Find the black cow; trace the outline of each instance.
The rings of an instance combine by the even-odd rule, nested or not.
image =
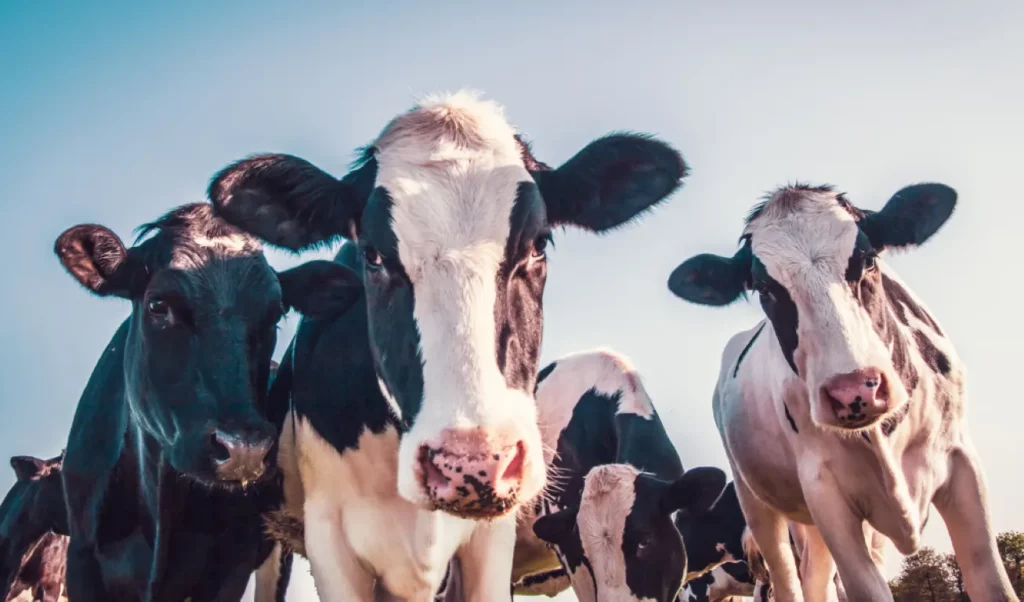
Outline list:
[[[678,513],[675,522],[686,543],[689,564],[684,594],[681,599],[685,602],[703,602],[720,599],[729,595],[753,596],[756,586],[767,593],[767,576],[760,553],[746,524],[745,518],[736,495],[735,484],[730,482],[718,500],[706,512]]]
[[[273,543],[263,533],[262,515],[278,506],[281,496],[273,449],[280,428],[266,417],[275,413],[266,406],[267,381],[278,321],[289,306],[314,315],[329,305],[351,303],[353,274],[332,262],[311,262],[277,275],[268,264],[258,241],[215,218],[207,204],[184,205],[139,230],[149,238],[128,250],[112,231],[97,225],[74,226],[57,239],[55,251],[70,274],[95,294],[131,300],[131,313],[106,346],[80,400],[69,437],[63,470],[70,531],[67,574],[68,596],[76,602],[103,601],[193,602],[239,600],[251,573],[272,553]],[[276,592],[257,592],[259,601],[270,600]]]
[[[0,580],[7,599],[12,599],[23,591],[31,589],[35,598],[50,602],[56,601],[62,589],[68,529],[61,478],[62,455],[46,460],[25,456],[12,456],[11,461],[17,480],[0,505],[0,559],[3,563],[0,569]]]
[[[600,600],[649,600],[671,602],[679,593],[687,566],[687,549],[672,521],[675,513],[699,512],[709,507],[725,488],[725,474],[717,468],[698,468],[685,472],[637,372],[627,358],[607,350],[568,355],[540,371],[537,389],[538,419],[548,451],[551,483],[532,528],[538,538],[552,544],[581,602]],[[517,546],[529,550],[537,548],[521,530]],[[529,562],[525,554],[518,554],[520,562]]]

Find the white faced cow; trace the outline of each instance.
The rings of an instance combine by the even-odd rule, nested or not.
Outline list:
[[[448,558],[458,550],[468,599],[491,601],[508,597],[516,507],[541,493],[546,477],[533,397],[542,327],[542,296],[546,274],[546,246],[553,228],[568,225],[599,232],[620,226],[665,199],[678,186],[687,169],[678,153],[662,142],[639,135],[612,135],[592,142],[560,168],[552,170],[535,160],[496,104],[463,93],[427,101],[390,121],[351,172],[339,180],[298,157],[266,154],[239,161],[217,174],[208,193],[219,215],[273,244],[299,251],[347,236],[357,241],[365,261],[364,277],[370,346],[380,386],[396,417],[397,452],[384,444],[374,453],[370,439],[359,450],[377,463],[359,469],[346,465],[345,456],[321,436],[320,425],[298,418],[296,446],[304,495],[305,545],[321,597],[331,600],[366,600],[378,575],[392,593],[410,600],[429,600],[443,577]],[[348,537],[352,522],[373,522],[377,533],[394,530],[404,550],[378,553],[378,537]],[[371,480],[364,498],[351,494],[348,474]],[[443,516],[414,514],[403,502],[426,512],[441,511]]]
[[[990,520],[982,469],[964,421],[964,369],[939,324],[880,257],[887,250],[914,247],[929,239],[953,213],[957,193],[941,184],[919,184],[900,189],[878,213],[857,208],[830,187],[789,186],[770,195],[748,218],[740,250],[731,258],[703,254],[681,264],[669,278],[669,288],[685,300],[708,305],[727,305],[749,290],[757,291],[768,321],[733,337],[726,347],[713,403],[716,421],[732,466],[741,506],[768,565],[776,597],[781,601],[801,600],[801,588],[789,543],[787,519],[808,525],[801,576],[803,597],[812,601],[835,595],[831,577],[836,564],[850,600],[893,600],[888,585],[868,542],[878,530],[906,555],[919,548],[921,530],[934,503],[946,524],[972,600],[1017,601],[998,555]]]

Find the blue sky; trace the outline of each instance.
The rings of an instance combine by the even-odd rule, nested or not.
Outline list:
[[[606,344],[634,357],[686,466],[726,463],[709,407],[721,349],[730,335],[760,319],[755,304],[713,309],[686,305],[669,294],[664,281],[678,262],[698,252],[731,252],[746,211],[764,191],[793,180],[834,183],[864,208],[877,208],[904,184],[926,180],[944,181],[960,191],[960,208],[944,230],[924,248],[890,260],[943,323],[969,368],[970,425],[987,470],[995,528],[1022,530],[1019,435],[1024,416],[1018,385],[1024,324],[1017,318],[1021,286],[1014,259],[1023,212],[1021,200],[1024,76],[1024,4],[1013,0],[823,3],[809,2],[523,2],[302,3],[302,9],[277,2],[217,2],[62,4],[58,14],[43,3],[0,2],[0,183],[1,265],[0,371],[4,384],[0,455],[53,455],[62,448],[78,397],[104,344],[129,308],[123,301],[92,298],[65,274],[52,254],[52,242],[64,228],[87,221],[107,225],[127,239],[134,227],[181,203],[201,200],[207,179],[228,161],[259,150],[298,154],[337,174],[386,121],[421,94],[464,87],[478,88],[507,106],[509,116],[532,140],[539,159],[558,164],[596,136],[621,128],[657,133],[681,149],[694,172],[670,203],[637,225],[601,238],[569,233],[557,236],[546,296],[545,361],[574,350]],[[949,549],[938,517],[927,528],[926,543]],[[297,576],[293,600],[313,599],[307,578]],[[275,266],[291,266],[299,259],[274,253]],[[281,348],[296,324],[293,317],[283,327]]]

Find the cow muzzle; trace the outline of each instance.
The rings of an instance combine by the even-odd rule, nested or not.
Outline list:
[[[263,477],[267,471],[267,456],[273,445],[275,439],[258,430],[233,432],[217,429],[211,434],[212,455],[217,477],[221,481],[239,482],[244,486]]]
[[[832,425],[842,428],[859,429],[873,424],[886,415],[891,406],[889,381],[884,371],[877,368],[863,368],[852,372],[831,377],[819,388],[824,408],[830,412],[823,412],[827,417],[830,413],[836,422]]]
[[[417,473],[425,494],[435,508],[466,518],[484,518],[499,517],[513,510],[518,505],[527,465],[527,444],[523,439],[504,440],[481,428],[444,430],[434,444],[426,443],[419,447]]]

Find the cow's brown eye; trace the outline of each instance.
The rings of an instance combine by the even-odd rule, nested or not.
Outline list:
[[[153,317],[165,317],[169,315],[171,310],[169,305],[166,301],[159,299],[153,299],[148,302],[147,306],[147,310]]]
[[[867,272],[873,271],[877,269],[876,256],[871,254],[864,257],[864,271]]]
[[[546,251],[550,242],[551,238],[550,234],[543,234],[535,239],[533,244],[532,259],[539,260],[546,258]]]

